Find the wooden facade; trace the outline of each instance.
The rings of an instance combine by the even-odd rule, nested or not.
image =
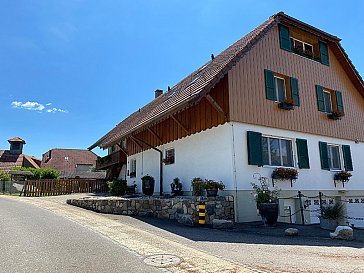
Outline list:
[[[229,118],[229,103],[228,78],[226,75],[208,94],[213,100],[203,97],[196,103],[187,106],[182,110],[148,127],[141,131],[135,133],[133,136],[154,147],[165,144],[170,142],[205,130],[225,123]],[[128,137],[126,151],[128,155],[136,154],[142,151],[150,149],[150,147],[137,140]]]
[[[275,27],[265,36],[228,72],[230,105],[230,121],[259,125],[343,139],[364,141],[364,98],[355,87],[340,63],[329,48],[330,66],[324,65],[311,59],[280,49],[278,26]],[[299,86],[301,105],[293,111],[280,110],[277,103],[266,99],[264,73],[264,69],[268,69],[277,73],[297,78]],[[315,85],[320,85],[331,90],[338,90],[342,92],[345,111],[345,116],[340,120],[329,120],[327,114],[318,111]]]

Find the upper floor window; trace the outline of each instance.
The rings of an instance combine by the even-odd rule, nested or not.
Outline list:
[[[314,46],[310,44],[299,40],[291,37],[290,39],[291,41],[291,47],[292,51],[299,54],[303,54],[307,56],[308,57],[313,58],[314,54],[313,47]]]
[[[329,56],[328,47],[326,43],[318,40],[318,38],[300,29],[294,27],[288,27],[284,25],[279,24],[279,36],[280,44],[280,48],[303,56],[321,62],[322,64],[329,65]],[[306,38],[308,41],[312,41],[312,43],[305,41],[301,41]],[[290,28],[292,29],[292,36],[291,33]]]
[[[286,104],[290,104],[292,108],[288,110],[293,109],[293,106],[300,106],[300,101],[298,83],[298,79],[284,75],[265,69],[265,77],[266,97],[267,99]]]
[[[330,118],[334,119],[338,119],[344,116],[344,109],[343,102],[342,93],[343,92],[330,90],[326,88],[321,87],[323,86],[316,85],[316,95],[317,99],[318,111],[328,113]]]
[[[293,167],[294,165],[293,161],[293,157],[292,140],[288,139],[274,137],[270,137],[262,136],[262,147],[263,161],[263,165]]]

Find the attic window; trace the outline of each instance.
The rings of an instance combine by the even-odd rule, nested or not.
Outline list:
[[[19,142],[15,142],[11,144],[11,150],[20,150],[20,143]]]
[[[307,57],[312,58],[313,58],[313,47],[312,45],[294,38],[290,38],[291,40],[291,48],[293,52],[301,55],[301,54]]]
[[[64,158],[67,162],[69,160],[68,156],[65,156]]]

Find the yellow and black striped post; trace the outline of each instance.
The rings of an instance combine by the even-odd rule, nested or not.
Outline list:
[[[204,225],[206,222],[206,209],[205,202],[200,202],[198,206],[198,210],[199,218],[198,222],[200,225]]]

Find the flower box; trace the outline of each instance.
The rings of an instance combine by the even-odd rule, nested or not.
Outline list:
[[[345,115],[344,112],[338,111],[333,111],[332,113],[328,114],[328,118],[334,120],[340,120],[342,116],[343,117]]]
[[[285,102],[280,102],[278,105],[279,108],[285,110],[294,110],[294,104],[290,102],[284,101]]]

